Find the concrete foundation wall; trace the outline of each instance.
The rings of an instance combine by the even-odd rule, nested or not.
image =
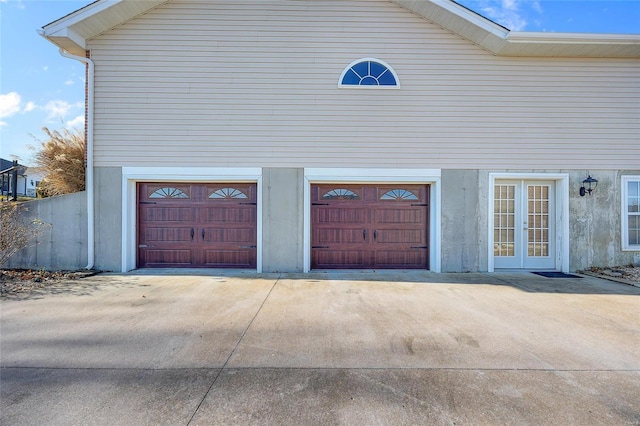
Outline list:
[[[582,182],[587,176],[588,171],[564,170],[509,170],[510,173],[567,173],[569,177],[569,270],[574,271],[596,266],[607,267],[639,263],[640,251],[623,251],[621,244],[621,175],[639,175],[640,171],[626,171],[598,170],[590,173],[599,181],[596,190],[590,195],[582,197],[578,193]],[[442,272],[486,271],[488,267],[487,241],[488,237],[489,211],[489,171],[467,170],[442,170]]]
[[[441,267],[443,272],[465,272],[483,270],[480,263],[481,253],[487,252],[485,248],[480,246],[481,236],[487,233],[481,228],[479,200],[480,195],[479,186],[479,170],[443,170],[441,175],[442,189],[442,254]],[[484,265],[486,269],[486,260]]]
[[[263,272],[303,272],[303,190],[304,170],[291,168],[264,168],[263,173]]]
[[[569,241],[569,270],[574,271],[594,266],[612,266],[639,263],[640,251],[623,251],[621,247],[621,175],[640,175],[640,170],[619,171],[609,170],[590,171],[591,175],[599,181],[598,186],[591,196],[580,197],[578,191],[588,171],[562,170],[546,170],[545,173],[565,173],[569,175]],[[488,267],[489,170],[441,170],[441,253],[441,271],[448,272],[486,271]],[[262,264],[264,272],[302,272],[304,263],[304,170],[299,168],[264,168],[262,174]],[[15,255],[6,266],[17,268],[78,269],[87,266],[87,236],[86,195],[84,192],[29,202],[29,218],[52,224],[38,239],[36,244]],[[100,167],[95,170],[95,207],[96,211],[95,234],[95,269],[119,272],[122,262],[122,170],[116,167]],[[528,170],[510,172],[531,174],[544,172]]]
[[[95,199],[95,269],[106,271],[121,271],[122,235],[122,169],[118,167],[96,167],[94,177]]]
[[[30,221],[38,219],[46,224],[44,230],[33,244],[12,256],[6,266],[12,268],[59,270],[75,270],[84,268],[87,264],[87,226],[86,203],[86,192],[77,193],[30,201],[24,204],[27,208],[26,215],[26,220]]]
[[[570,264],[572,270],[578,270],[594,266],[616,266],[640,263],[640,251],[622,251],[621,234],[621,176],[626,175],[640,175],[640,170],[630,171],[612,171],[598,170],[590,172],[592,176],[598,180],[598,185],[592,195],[581,197],[578,192],[582,182],[587,176],[587,171],[571,172],[570,179]]]

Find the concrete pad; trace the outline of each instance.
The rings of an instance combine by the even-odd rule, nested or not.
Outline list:
[[[2,366],[62,368],[213,368],[222,366],[257,312],[276,280],[272,278],[250,277],[175,276],[142,276],[100,275],[89,281],[94,284],[92,288],[72,287],[65,293],[24,301],[3,301],[0,319],[2,326]]]
[[[295,278],[282,278],[235,351],[227,367],[280,367],[280,368],[481,368],[481,369],[638,369],[640,348],[640,299],[629,294],[638,294],[632,287],[620,289],[622,294],[602,294],[601,280],[556,280],[553,285],[546,279],[546,289],[557,290],[557,286],[578,285],[585,292],[595,291],[598,296],[541,292],[544,281],[520,274],[513,279],[479,274],[432,274],[423,278],[423,283],[406,282],[406,276],[388,273],[377,276],[381,281],[358,281],[358,274],[344,280],[344,276],[303,275]],[[526,282],[527,288],[538,288],[538,290],[523,290],[522,285],[507,285],[511,282]],[[424,282],[424,278],[455,281],[454,282]]]
[[[198,425],[221,424],[246,424],[311,425],[342,424],[354,425],[467,424],[573,424],[577,425],[616,424],[636,424],[640,419],[638,402],[640,398],[639,373],[602,372],[564,372],[513,370],[507,371],[473,370],[388,369],[230,369],[223,372],[196,414],[192,424]]]
[[[0,302],[0,424],[440,424],[640,424],[640,289],[598,279],[550,279],[527,274],[335,273],[268,275],[228,272],[140,271],[129,275],[101,275],[64,286],[55,286],[24,297]]]
[[[0,421],[3,425],[26,425],[30,424],[63,425],[132,425],[187,424],[218,374],[219,369],[182,369],[160,370],[135,369],[62,369],[20,368],[2,368],[0,372],[2,384],[0,391],[2,406]]]

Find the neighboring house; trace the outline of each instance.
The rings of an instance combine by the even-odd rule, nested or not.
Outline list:
[[[14,162],[6,159],[0,159],[0,172],[3,172],[0,177],[0,185],[1,195],[4,196],[13,195],[13,183],[14,175],[11,168],[14,166]],[[18,164],[17,177],[17,195],[22,196],[30,196],[31,190],[30,182],[27,176],[27,167],[22,165]],[[35,197],[35,192],[33,196]]]
[[[559,34],[513,32],[449,0],[305,0],[193,0],[97,1],[42,28],[42,35],[64,50],[63,55],[87,62],[89,264],[98,269],[124,271],[144,267],[214,267],[247,268],[268,272],[339,268],[376,269],[393,268],[441,271],[490,271],[508,269],[576,270],[590,266],[626,264],[639,260],[640,247],[640,35]],[[581,197],[580,189],[589,175],[598,181],[595,190]]]
[[[37,197],[37,188],[40,183],[44,177],[43,173],[39,171],[32,167],[27,167],[25,171],[25,195],[28,197]]]

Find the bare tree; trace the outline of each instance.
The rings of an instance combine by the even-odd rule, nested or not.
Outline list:
[[[22,249],[35,242],[36,238],[48,225],[38,220],[28,219],[27,212],[28,210],[27,203],[4,202],[0,202],[0,266],[6,263],[8,259]]]
[[[44,174],[43,182],[38,186],[38,190],[42,196],[61,195],[85,190],[85,152],[86,148],[84,134],[78,129],[71,130],[63,129],[61,131],[53,130],[44,127],[43,130],[49,138],[44,141],[35,138],[40,144],[39,148],[30,147],[37,152],[33,156],[37,169]]]

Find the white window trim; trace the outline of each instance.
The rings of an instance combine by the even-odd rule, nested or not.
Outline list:
[[[640,175],[626,175],[621,177],[621,225],[621,239],[622,251],[640,251],[640,245],[630,245],[628,237],[628,208],[627,204],[628,186],[628,182],[633,181],[640,181]]]
[[[366,57],[368,58],[362,58],[351,62],[348,66],[344,68],[339,78],[338,83],[338,88],[355,89],[362,90],[381,89],[385,90],[394,89],[400,89],[400,80],[397,74],[393,68],[387,63],[379,59]],[[374,86],[366,85],[364,86],[360,85],[356,85],[342,84],[343,79],[346,73],[355,65],[359,63],[366,61],[371,61],[379,63],[387,68],[389,72],[391,72],[395,79],[396,85],[391,86],[387,85],[378,85]]]
[[[217,183],[248,182],[257,184],[257,264],[256,269],[258,273],[262,272],[262,178],[262,168],[220,168],[152,167],[122,167],[122,243],[121,272],[126,272],[136,268],[137,213],[136,186],[137,182],[213,182]]]
[[[431,272],[441,272],[441,169],[351,169],[329,168],[304,168],[304,204],[303,269],[305,273],[310,272],[311,267],[311,184],[330,183],[342,183],[346,184],[357,183],[373,184],[377,183],[402,184],[431,184],[430,199],[430,256],[429,263]]]
[[[496,180],[551,180],[556,181],[556,263],[556,269],[565,273],[569,272],[569,173],[507,173],[489,172],[488,233],[488,263],[487,272],[494,272],[494,259],[493,250],[494,240],[493,236],[494,218],[494,188]]]

